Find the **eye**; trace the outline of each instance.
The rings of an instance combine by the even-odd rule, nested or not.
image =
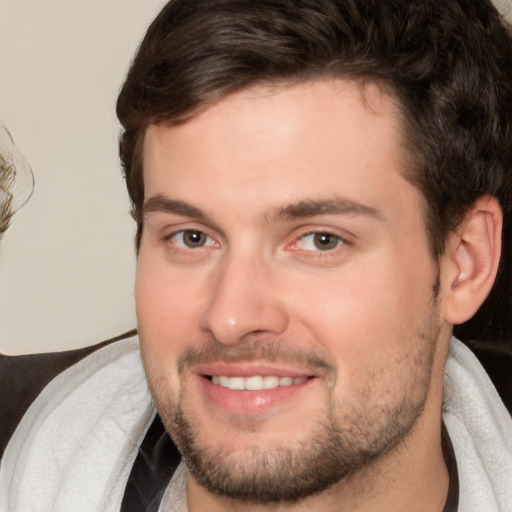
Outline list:
[[[302,236],[299,240],[298,247],[300,250],[313,251],[330,251],[339,247],[345,243],[340,237],[331,233],[323,232],[317,233],[309,233]]]
[[[195,230],[183,230],[173,234],[169,238],[172,244],[180,248],[187,249],[194,249],[213,246],[215,243],[212,238],[207,235],[201,231]]]

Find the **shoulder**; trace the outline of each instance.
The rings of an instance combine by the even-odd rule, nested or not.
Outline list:
[[[66,510],[82,510],[84,503],[89,503],[91,510],[110,510],[111,504],[120,502],[134,460],[138,453],[139,445],[155,415],[140,356],[138,336],[133,336],[98,347],[77,362],[61,371],[47,383],[26,409],[5,447],[0,465],[0,510],[9,510],[13,506],[18,510],[29,510],[36,501],[40,510],[60,510],[62,504],[66,502]],[[106,481],[112,483],[108,493],[104,493]],[[44,489],[40,487],[42,474],[45,482]],[[76,486],[77,479],[82,480],[84,485]]]
[[[135,330],[91,346],[71,351],[14,356],[7,356],[0,353],[0,375],[2,383],[0,387],[0,457],[18,424],[28,408],[45,386],[59,374],[99,349],[116,341],[134,336]]]
[[[512,490],[510,486],[510,478],[512,474],[512,418],[496,388],[496,381],[491,380],[491,375],[494,371],[485,370],[482,363],[468,347],[456,339],[452,339],[445,375],[443,419],[453,445],[459,478],[459,506],[461,510],[508,510],[508,506],[512,501]],[[489,360],[490,370],[495,369],[495,361]]]

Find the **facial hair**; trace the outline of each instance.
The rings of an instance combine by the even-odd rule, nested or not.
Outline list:
[[[207,433],[199,431],[195,417],[191,413],[185,388],[176,402],[160,400],[156,397],[168,396],[148,377],[159,413],[165,426],[182,455],[188,470],[198,483],[215,495],[248,503],[263,504],[294,503],[321,492],[369,467],[404,440],[411,431],[421,415],[428,395],[433,360],[440,329],[436,321],[437,315],[436,298],[434,297],[431,311],[427,313],[422,326],[416,328],[416,335],[400,342],[412,347],[406,358],[408,363],[399,376],[386,375],[387,378],[401,378],[400,390],[391,402],[374,406],[371,401],[375,387],[380,385],[379,376],[370,374],[365,386],[356,391],[358,398],[348,407],[336,399],[333,390],[336,379],[336,369],[332,361],[317,353],[303,353],[289,349],[282,349],[279,344],[247,344],[236,347],[226,347],[215,342],[199,350],[189,349],[179,361],[179,370],[182,374],[190,365],[221,360],[231,362],[254,360],[300,362],[324,371],[325,379],[331,390],[325,414],[312,420],[308,436],[298,445],[292,447],[275,444],[244,444],[241,450],[236,444],[220,447],[208,443]],[[258,424],[254,423],[251,428],[258,429]],[[240,429],[249,427],[241,424]]]

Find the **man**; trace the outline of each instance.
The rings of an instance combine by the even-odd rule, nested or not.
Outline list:
[[[510,271],[512,187],[512,42],[509,28],[489,1],[247,0],[173,0],[159,13],[142,42],[119,97],[117,109],[123,130],[119,148],[138,229],[136,295],[142,374],[137,337],[106,345],[53,379],[32,404],[12,436],[0,468],[0,504],[8,510],[87,510],[292,511],[508,511],[512,503],[512,419],[476,356],[451,334],[500,351],[495,367],[510,353]],[[145,382],[158,412],[156,420]]]

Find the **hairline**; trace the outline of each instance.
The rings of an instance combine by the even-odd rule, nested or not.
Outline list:
[[[201,100],[195,105],[177,116],[156,118],[150,119],[146,126],[140,128],[134,153],[137,158],[135,166],[140,174],[140,180],[144,181],[144,143],[147,131],[152,126],[176,126],[187,123],[217,103],[234,94],[259,87],[280,90],[303,84],[330,80],[350,82],[358,86],[365,107],[371,109],[371,103],[364,91],[368,85],[374,85],[391,100],[395,108],[399,139],[403,158],[403,167],[397,170],[419,193],[421,213],[432,258],[438,263],[444,248],[444,242],[441,246],[435,235],[432,219],[433,208],[429,203],[420,184],[421,178],[422,166],[417,160],[423,158],[422,151],[414,138],[419,128],[415,126],[404,100],[399,93],[398,87],[388,79],[366,73],[357,73],[321,70],[316,73],[309,73],[292,77],[277,77],[265,80],[258,79],[250,80],[243,84],[213,92],[210,97]],[[139,203],[132,206],[132,216],[137,223],[136,244],[136,253],[139,251],[143,229],[144,209],[144,196]],[[459,223],[458,219],[451,229],[455,229]]]

